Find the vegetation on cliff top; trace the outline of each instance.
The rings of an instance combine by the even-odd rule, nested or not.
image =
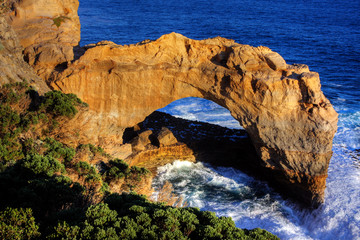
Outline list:
[[[80,145],[74,149],[55,139],[60,120],[73,118],[80,108],[87,107],[75,95],[52,91],[41,97],[24,83],[1,86],[0,91],[0,239],[278,239],[273,235],[261,229],[248,230],[236,228],[230,217],[216,217],[214,213],[192,208],[178,208],[167,206],[163,203],[152,203],[143,196],[135,193],[136,187],[150,175],[147,169],[131,166],[119,159],[114,159],[100,148],[90,144]],[[119,193],[111,193],[110,187],[114,182],[123,185]],[[94,159],[101,159],[94,164]]]

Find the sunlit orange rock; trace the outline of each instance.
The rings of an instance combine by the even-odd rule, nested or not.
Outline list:
[[[332,141],[337,128],[337,114],[328,100],[322,93],[319,76],[316,72],[311,72],[306,65],[288,65],[280,55],[266,47],[253,47],[236,43],[232,40],[219,37],[199,41],[190,39],[174,32],[163,36],[155,41],[145,41],[138,44],[121,46],[107,41],[87,46],[86,52],[77,60],[70,64],[65,70],[53,73],[50,86],[68,93],[73,92],[90,105],[90,113],[87,117],[80,116],[78,122],[85,119],[88,137],[101,140],[119,141],[123,130],[136,124],[154,111],[176,100],[187,97],[198,97],[210,100],[230,110],[231,114],[243,126],[250,136],[261,161],[260,165],[271,172],[273,178],[282,186],[305,202],[317,205],[323,201],[327,170],[332,153]]]

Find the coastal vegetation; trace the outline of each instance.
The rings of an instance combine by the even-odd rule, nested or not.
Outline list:
[[[80,144],[74,148],[63,142],[57,134],[63,123],[74,118],[79,111],[86,110],[87,105],[73,94],[65,94],[59,91],[51,91],[41,96],[25,82],[3,85],[0,90],[0,239],[279,239],[267,231],[259,229],[249,230],[237,228],[230,217],[217,217],[214,213],[193,208],[179,208],[160,203],[151,202],[146,197],[135,192],[136,188],[152,176],[148,170],[142,167],[130,166],[121,159],[113,158],[100,147],[89,144]],[[121,184],[120,190],[113,192],[111,186]]]
[[[63,22],[65,22],[66,19],[71,19],[68,17],[64,16],[61,16],[57,17],[53,19],[54,25],[58,28],[60,27]]]

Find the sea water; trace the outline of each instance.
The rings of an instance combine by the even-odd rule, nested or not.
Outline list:
[[[131,44],[147,39],[156,39],[166,33],[177,32],[194,39],[202,39],[218,36],[234,39],[239,43],[255,46],[264,45],[281,54],[288,63],[301,63],[309,65],[310,70],[319,72],[324,93],[339,114],[338,130],[334,138],[333,153],[329,168],[324,204],[317,209],[312,211],[302,209],[294,203],[284,200],[264,182],[259,181],[237,170],[231,168],[215,167],[201,163],[177,162],[160,168],[153,186],[158,187],[169,180],[178,194],[182,194],[191,206],[216,212],[218,216],[231,216],[238,227],[245,228],[261,227],[276,234],[282,239],[360,239],[360,83],[360,0],[282,0],[276,1],[230,0],[226,1],[194,0],[181,1],[139,0],[124,1],[118,0],[80,0],[79,14],[82,26],[82,36],[81,45],[106,40],[113,41],[118,44]],[[209,122],[232,128],[240,128],[239,124],[232,118],[227,110],[209,101],[195,98],[177,100],[162,110],[179,117]]]

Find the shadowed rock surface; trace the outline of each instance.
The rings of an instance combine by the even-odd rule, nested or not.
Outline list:
[[[177,160],[198,161],[211,163],[215,165],[236,167],[243,170],[249,170],[253,167],[258,167],[259,161],[258,157],[249,137],[245,130],[231,129],[212,124],[202,122],[187,120],[181,118],[177,118],[165,113],[155,111],[135,127],[127,129],[124,135],[124,142],[132,142],[142,137],[149,136],[141,142],[147,143],[141,151],[136,151],[125,159],[131,165],[143,166],[155,172],[157,167]],[[170,141],[163,141],[165,137]],[[150,131],[152,135],[148,135]]]

